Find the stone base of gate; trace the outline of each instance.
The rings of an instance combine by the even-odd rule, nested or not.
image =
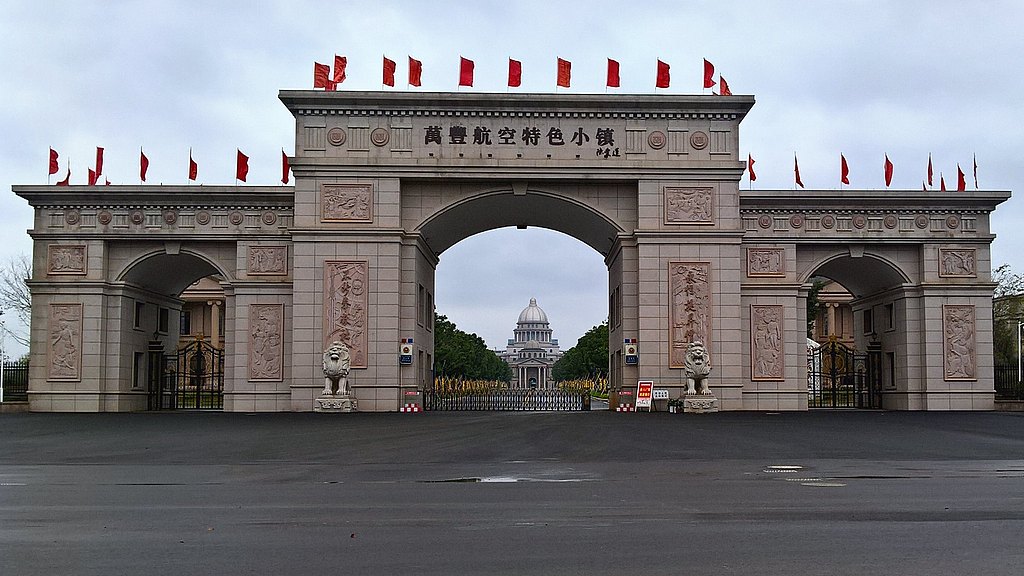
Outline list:
[[[356,397],[350,395],[344,395],[342,396],[322,396],[315,399],[314,407],[314,411],[320,413],[343,413],[354,412],[358,410]]]
[[[692,394],[684,396],[684,413],[711,413],[719,411],[718,398],[713,395],[708,395]]]

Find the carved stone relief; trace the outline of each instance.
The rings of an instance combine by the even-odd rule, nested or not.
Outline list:
[[[711,307],[710,262],[669,262],[670,318],[670,368],[685,368],[685,357],[689,342],[700,341],[711,349]]]
[[[971,305],[944,305],[943,310],[944,361],[944,380],[977,380],[975,318],[975,307]]]
[[[666,187],[664,191],[665,201],[665,218],[667,224],[712,224],[712,208],[713,200],[711,188],[682,188]]]
[[[287,275],[287,246],[249,246],[247,273],[251,275]]]
[[[747,250],[747,277],[780,277],[785,275],[784,266],[784,248],[751,248]]]
[[[50,304],[49,309],[47,364],[47,379],[54,380],[77,381],[81,380],[81,368],[82,358],[81,354],[83,321],[83,309],[82,304]]]
[[[783,305],[751,305],[751,380],[760,380],[779,381],[784,380],[784,370]]]
[[[327,222],[372,222],[372,193],[373,189],[371,184],[322,184],[321,189],[321,220]]]
[[[972,278],[977,276],[976,267],[976,258],[974,249],[939,249],[939,277],[968,277]]]
[[[250,308],[249,371],[249,380],[283,381],[283,304],[251,304]]]
[[[364,262],[338,261],[326,261],[324,265],[324,349],[335,340],[342,342],[349,348],[351,355],[351,367],[364,369],[367,365],[367,322],[368,264]]]
[[[48,246],[47,263],[47,273],[50,275],[85,275],[87,271],[86,245],[58,245],[52,244]]]

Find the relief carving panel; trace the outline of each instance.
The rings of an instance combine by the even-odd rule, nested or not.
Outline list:
[[[784,380],[784,369],[783,306],[779,305],[751,305],[751,378],[755,381],[759,380],[780,381]]]
[[[943,310],[944,361],[944,380],[977,380],[977,375],[975,318],[975,307],[971,305],[944,305]]]
[[[702,342],[710,350],[711,324],[711,304],[710,263],[704,262],[669,262],[670,318],[670,368],[682,368],[685,364],[685,356],[688,344],[694,341]]]
[[[665,187],[664,191],[665,203],[665,218],[667,224],[713,224],[712,207],[713,203],[712,188],[687,188]]]
[[[321,189],[321,220],[325,222],[372,222],[372,196],[373,188],[371,184],[322,184]]]
[[[82,348],[83,310],[82,304],[50,304],[49,311],[47,363],[47,379],[52,380],[81,381]]]
[[[367,368],[367,323],[368,266],[367,262],[336,261],[326,261],[324,267],[324,350],[335,340],[341,341],[349,348],[351,356],[351,368]]]
[[[784,264],[784,248],[751,248],[747,250],[747,277],[780,277],[785,275]]]
[[[283,304],[253,304],[249,306],[250,314],[249,365],[249,380],[283,381]]]
[[[251,275],[287,275],[287,246],[249,246],[247,273]]]
[[[976,267],[976,257],[974,249],[939,249],[939,277],[968,277],[972,278],[977,276]]]
[[[85,275],[87,271],[86,245],[58,245],[52,244],[47,247],[48,252],[47,257],[47,273],[51,275]]]

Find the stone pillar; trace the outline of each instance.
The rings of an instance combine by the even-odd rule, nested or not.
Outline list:
[[[838,337],[844,337],[842,333],[837,334],[836,327],[836,312],[837,304],[828,302],[827,307],[828,329],[825,335],[826,337],[834,335]]]
[[[219,340],[220,336],[219,318],[220,316],[220,305],[219,301],[207,301],[207,305],[211,306],[211,321],[210,342],[213,347],[220,348]]]

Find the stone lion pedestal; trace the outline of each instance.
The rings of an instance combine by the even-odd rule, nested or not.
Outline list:
[[[323,354],[323,371],[325,379],[325,386],[320,396],[315,399],[314,412],[323,413],[345,413],[357,411],[357,401],[351,390],[348,380],[350,365],[350,354],[346,345],[335,340]]]
[[[339,396],[335,395],[329,396],[321,396],[315,399],[314,408],[314,412],[323,413],[344,413],[357,411],[357,401],[355,397],[350,395]]]
[[[688,394],[683,397],[683,413],[711,413],[719,411],[718,400],[714,395],[708,394]]]

